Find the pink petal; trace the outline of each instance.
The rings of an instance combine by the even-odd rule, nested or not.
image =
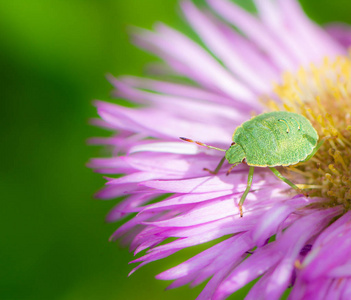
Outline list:
[[[270,271],[268,271],[261,277],[249,291],[250,292],[246,295],[245,300],[265,300],[267,299],[265,294],[261,291],[264,291],[270,278],[272,272]]]
[[[351,42],[351,28],[349,25],[345,24],[331,24],[326,26],[326,30],[329,34],[334,39],[342,46],[346,49],[350,48]]]
[[[196,7],[193,3],[187,0],[182,2],[182,7],[188,21],[217,57],[221,59],[226,66],[238,77],[245,81],[246,84],[261,93],[266,93],[271,90],[271,86],[269,82],[264,83],[264,79],[257,74],[256,70],[252,68],[246,63],[246,59],[238,54],[223,34],[208,17],[199,10]]]
[[[326,229],[324,233],[317,238],[315,244],[303,263],[304,268],[300,276],[305,280],[310,281],[315,280],[320,277],[324,277],[330,273],[333,274],[333,269],[350,261],[348,254],[351,247],[351,227],[350,223],[351,217],[351,212],[348,212],[333,224]],[[323,264],[319,263],[323,260]]]
[[[125,199],[121,202],[116,205],[109,213],[106,218],[107,223],[108,222],[113,222],[118,220],[126,216],[130,213],[134,212],[138,212],[142,209],[140,206],[150,201],[155,198],[155,194],[135,194],[137,195],[132,195]]]
[[[273,265],[279,260],[280,256],[274,250],[274,244],[271,243],[262,248],[258,249],[254,254],[250,256],[245,260],[220,284],[215,293],[213,299],[222,299],[245,285],[257,277],[263,274]]]
[[[270,54],[270,58],[278,65],[280,69],[287,70],[292,70],[294,66],[292,58],[286,55],[286,49],[282,48],[280,44],[278,44],[274,37],[268,33],[265,27],[258,20],[238,6],[233,3],[226,0],[207,0],[211,7],[230,23],[236,26],[249,38],[262,48],[266,53]]]
[[[213,200],[208,202],[198,204],[195,208],[190,211],[185,213],[170,220],[160,221],[152,224],[159,226],[176,227],[190,226],[208,222],[231,216],[240,220],[239,212],[235,204],[233,199],[233,195],[229,194],[231,195],[219,197],[217,201]]]
[[[213,58],[198,45],[182,34],[162,24],[158,24],[156,29],[159,34],[158,36],[153,33],[144,31],[142,36],[138,36],[139,41],[142,38],[144,42],[151,43],[158,48],[161,52],[165,52],[173,58],[192,69],[196,75],[191,78],[201,78],[198,83],[212,87],[221,91],[227,95],[246,104],[248,100],[252,100],[255,99],[254,94],[246,87],[237,80]]]
[[[349,278],[345,280],[346,282],[342,291],[342,295],[341,299],[351,299],[351,279]]]
[[[190,204],[192,205],[198,203],[202,203],[206,201],[206,200],[210,200],[223,196],[229,195],[230,193],[231,192],[227,192],[223,191],[225,192],[217,192],[197,194],[187,194],[174,196],[157,203],[149,205],[150,206],[145,207],[145,211],[149,210],[153,210],[154,211],[172,209],[178,206],[185,206]]]
[[[252,237],[258,247],[263,246],[269,238],[277,232],[280,225],[290,214],[300,207],[307,205],[309,203],[303,198],[299,198],[294,201],[294,199],[291,201],[287,201],[287,203],[279,203],[271,208],[266,212],[260,218],[257,222],[255,227],[252,232]]]
[[[136,170],[161,174],[163,174],[169,178],[184,178],[198,176],[202,176],[210,174],[202,169],[205,167],[213,169],[217,166],[222,157],[202,154],[185,156],[175,154],[151,153],[140,153],[140,152],[123,158],[128,164]],[[222,173],[226,170],[224,166]]]
[[[199,147],[195,144],[186,143],[182,142],[164,142],[162,143],[149,143],[136,145],[131,147],[129,151],[130,154],[137,152],[142,152],[146,151],[155,152],[163,152],[167,153],[184,154],[195,154],[199,153]]]
[[[188,121],[168,113],[159,114],[158,110],[150,109],[152,108],[142,109],[132,109],[111,104],[103,102],[97,102],[98,112],[102,119],[116,127],[127,130],[131,130],[139,132],[147,132],[154,137],[161,138],[171,138],[176,139],[180,136],[185,136],[196,137],[199,139],[209,141],[218,141],[227,142],[231,141],[231,130],[221,128],[218,126],[211,126],[210,131],[208,124],[198,122]],[[167,124],[167,126],[160,126],[160,124]]]
[[[211,264],[216,265],[220,268],[219,262],[224,263],[225,265],[229,254],[231,258],[235,257],[240,258],[243,252],[244,254],[247,250],[252,248],[252,243],[245,237],[240,234],[236,236],[229,238],[226,240],[217,244],[175,267],[168,270],[156,276],[157,279],[166,280],[172,280],[187,276],[192,273],[194,277],[199,275],[197,273],[202,271],[204,267],[206,267]]]
[[[137,215],[132,219],[128,221],[118,228],[113,234],[110,238],[110,240],[115,240],[125,234],[130,230],[134,228],[135,226],[140,225],[143,221],[150,220],[158,215],[155,213],[149,212],[151,213],[146,213]]]
[[[147,192],[147,189],[137,185],[133,183],[125,183],[127,184],[122,184],[108,185],[95,194],[95,197],[102,199],[112,199],[117,197],[129,195],[129,194],[137,192]]]
[[[109,158],[95,158],[91,159],[87,165],[88,167],[96,169],[102,169],[106,170],[110,169],[117,172],[118,173],[123,173],[132,172],[133,169],[120,157],[111,157]]]
[[[220,299],[232,293],[265,272],[279,261],[281,261],[272,274],[264,292],[268,299],[278,299],[289,283],[291,273],[291,269],[294,265],[294,262],[300,251],[308,239],[323,229],[328,223],[333,216],[337,214],[338,210],[330,209],[325,211],[312,213],[294,223],[287,229],[284,232],[278,240],[263,247],[256,250],[254,254],[248,258],[233,271],[221,284],[215,294],[215,299]]]
[[[245,117],[245,114],[239,113],[238,109],[232,109],[226,105],[222,105],[218,103],[212,103],[194,98],[194,96],[189,97],[169,95],[167,94],[160,94],[153,92],[138,89],[128,84],[128,81],[122,81],[114,79],[113,84],[117,87],[116,96],[121,97],[138,102],[151,105],[152,107],[164,112],[169,112],[193,121],[201,121],[207,124],[210,123],[220,124],[228,126],[230,124],[234,121],[239,125],[243,121],[250,117],[248,113]],[[231,105],[234,105],[233,100],[231,100]],[[198,112],[195,115],[194,112]]]
[[[346,54],[345,48],[343,48],[328,35],[323,29],[319,27],[306,17],[299,4],[297,0],[279,0],[284,16],[293,27],[296,34],[300,36],[302,43],[299,45],[306,45],[306,47],[309,47],[314,50],[315,56],[314,62],[320,60],[327,55],[332,57],[337,55]]]
[[[287,18],[283,16],[277,4],[270,1],[259,0],[255,0],[256,6],[259,10],[259,14],[264,24],[266,24],[268,28],[267,29],[273,36],[283,44],[286,50],[294,60],[296,65],[306,64],[310,62],[313,57],[311,53],[309,53],[311,47],[304,47],[305,44],[300,40],[300,35],[295,34],[294,29],[294,23],[287,22]]]
[[[243,192],[246,188],[248,175],[241,170],[236,172],[234,171],[228,176],[224,175],[210,176],[206,176],[181,180],[156,180],[143,182],[142,185],[153,188],[169,192],[186,193],[203,193],[215,191],[231,191],[234,193],[238,193]],[[265,174],[263,178],[258,175],[260,170],[258,170],[252,185],[252,191],[257,190],[264,186],[266,186],[277,181],[271,174]]]
[[[278,67],[271,60],[269,56],[260,49],[257,45],[236,32],[233,28],[226,24],[212,17],[213,21],[225,36],[229,43],[235,50],[240,56],[245,57],[246,63],[252,67],[250,68],[255,68],[257,72],[261,77],[266,79],[270,84],[273,82],[278,82],[280,79],[280,72]]]
[[[118,79],[131,86],[139,89],[150,90],[163,94],[173,95],[178,97],[191,99],[195,100],[199,100],[203,102],[207,102],[211,103],[231,105],[233,100],[231,98],[220,95],[207,90],[205,88],[201,88],[197,86],[193,86],[185,84],[181,84],[170,82],[161,81],[152,79],[135,77],[131,76],[124,76]],[[108,80],[117,87],[119,82],[114,77],[110,76]]]

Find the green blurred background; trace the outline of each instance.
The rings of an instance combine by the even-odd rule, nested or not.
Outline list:
[[[89,118],[95,117],[96,113],[91,104],[92,99],[108,99],[112,88],[105,78],[106,73],[142,75],[145,64],[153,60],[151,56],[137,49],[130,44],[127,33],[128,24],[151,28],[155,21],[160,20],[182,30],[188,31],[180,16],[176,0],[0,0],[0,48],[1,104],[4,109],[0,120],[2,135],[0,179],[1,197],[0,299],[58,299],[62,300],[83,299],[194,299],[203,286],[193,289],[185,287],[165,292],[166,282],[157,281],[152,277],[188,257],[189,252],[146,266],[128,278],[127,274],[133,267],[127,263],[134,257],[125,249],[121,249],[117,243],[109,243],[108,238],[118,225],[104,223],[105,216],[116,201],[97,201],[91,196],[105,183],[101,176],[84,167],[88,158],[101,155],[101,149],[85,145],[90,136],[108,135],[101,130],[88,125]],[[304,0],[303,5],[310,16],[320,23],[339,20],[351,23],[351,2],[347,0]]]

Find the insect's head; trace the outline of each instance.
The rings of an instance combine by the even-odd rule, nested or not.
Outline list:
[[[225,156],[229,163],[232,164],[237,164],[241,163],[246,156],[244,151],[242,147],[239,145],[233,142],[230,147],[226,152]]]

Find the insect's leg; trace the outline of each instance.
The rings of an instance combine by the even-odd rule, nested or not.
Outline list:
[[[238,162],[238,163],[233,164],[228,170],[226,173],[227,177],[228,176],[235,166],[236,166],[242,162]]]
[[[306,194],[304,192],[293,183],[286,178],[280,174],[280,172],[273,167],[269,167],[270,170],[280,179],[286,183],[300,193]]]
[[[254,168],[255,167],[250,166],[248,178],[247,185],[246,189],[241,198],[239,202],[239,205],[240,217],[243,217],[243,213],[242,208],[244,202],[251,188],[253,178]]]
[[[207,171],[212,174],[215,175],[218,173],[223,164],[225,160],[225,155],[220,161],[218,165],[217,166],[214,171],[209,170],[208,168],[205,168],[202,170]]]

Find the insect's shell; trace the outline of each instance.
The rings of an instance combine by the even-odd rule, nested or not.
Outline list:
[[[242,147],[246,155],[246,160],[247,164],[253,166],[266,167],[294,165],[303,160],[310,154],[317,145],[318,135],[309,120],[303,116],[295,113],[278,111],[259,115],[244,123],[235,130],[233,137],[233,141]]]

